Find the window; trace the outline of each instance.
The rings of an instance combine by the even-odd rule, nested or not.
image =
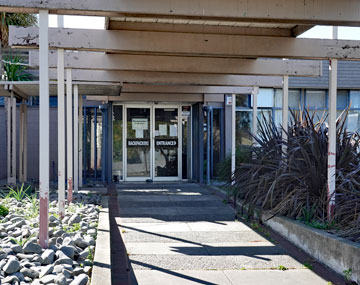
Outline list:
[[[307,108],[312,109],[322,109],[326,108],[326,91],[322,90],[307,90],[306,93],[305,103]]]

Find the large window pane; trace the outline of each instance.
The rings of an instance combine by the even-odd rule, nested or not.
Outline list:
[[[321,90],[307,90],[306,93],[306,106],[310,108],[320,109],[326,107],[326,92]]]
[[[360,91],[350,91],[350,98],[351,108],[360,108]]]
[[[293,109],[298,109],[301,104],[301,94],[300,90],[289,90],[289,98],[288,103],[289,101],[289,107]],[[283,90],[281,89],[276,89],[275,92],[275,107],[280,108],[282,107],[282,98]]]
[[[236,95],[236,107],[249,107],[249,95],[245,94],[240,94]]]
[[[250,134],[252,127],[252,111],[237,111],[236,114],[236,146],[245,145],[251,145],[252,143],[252,138]]]
[[[360,111],[350,111],[349,116],[348,114],[347,127],[350,132],[352,132],[359,131],[360,127]]]
[[[344,90],[338,90],[337,95],[337,109],[346,109],[348,106],[348,91]]]
[[[258,101],[258,107],[273,107],[274,105],[274,89],[265,88],[261,88],[260,90],[259,88]],[[253,106],[253,100],[251,100],[251,106]]]

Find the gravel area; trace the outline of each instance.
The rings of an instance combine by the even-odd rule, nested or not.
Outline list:
[[[51,192],[49,210],[49,249],[43,249],[38,245],[39,219],[38,215],[39,211],[38,199],[34,197],[21,199],[21,201],[11,198],[0,199],[0,204],[8,208],[9,212],[0,222],[0,284],[61,284],[84,285],[90,283],[96,239],[101,195],[74,193],[74,203],[67,205],[65,217],[61,220],[58,214],[57,201],[57,194]]]

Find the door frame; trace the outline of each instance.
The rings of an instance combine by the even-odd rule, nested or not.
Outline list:
[[[168,181],[182,181],[182,104],[158,104],[150,103],[148,104],[123,104],[123,174],[123,180],[131,182],[131,181],[144,182],[148,180],[151,180],[155,182]],[[150,109],[150,176],[146,177],[128,177],[127,174],[127,108],[141,108]],[[155,109],[168,109],[166,108],[176,109],[178,113],[177,123],[178,141],[178,175],[170,177],[155,177]]]

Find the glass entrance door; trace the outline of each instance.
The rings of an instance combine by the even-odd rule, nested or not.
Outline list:
[[[145,106],[127,105],[125,109],[124,139],[125,143],[124,155],[125,161],[124,165],[125,181],[146,181],[150,180],[157,181],[172,181],[181,180],[182,176],[182,163],[181,148],[182,144],[181,135],[181,119],[179,106]]]
[[[146,108],[128,107],[126,110],[126,127],[125,131],[126,139],[126,180],[131,181],[144,181],[151,178],[152,174],[151,167],[151,108]]]
[[[169,107],[163,108],[155,107],[154,110],[154,180],[175,180],[179,179],[179,143],[181,143],[179,140],[179,107],[173,108]]]

